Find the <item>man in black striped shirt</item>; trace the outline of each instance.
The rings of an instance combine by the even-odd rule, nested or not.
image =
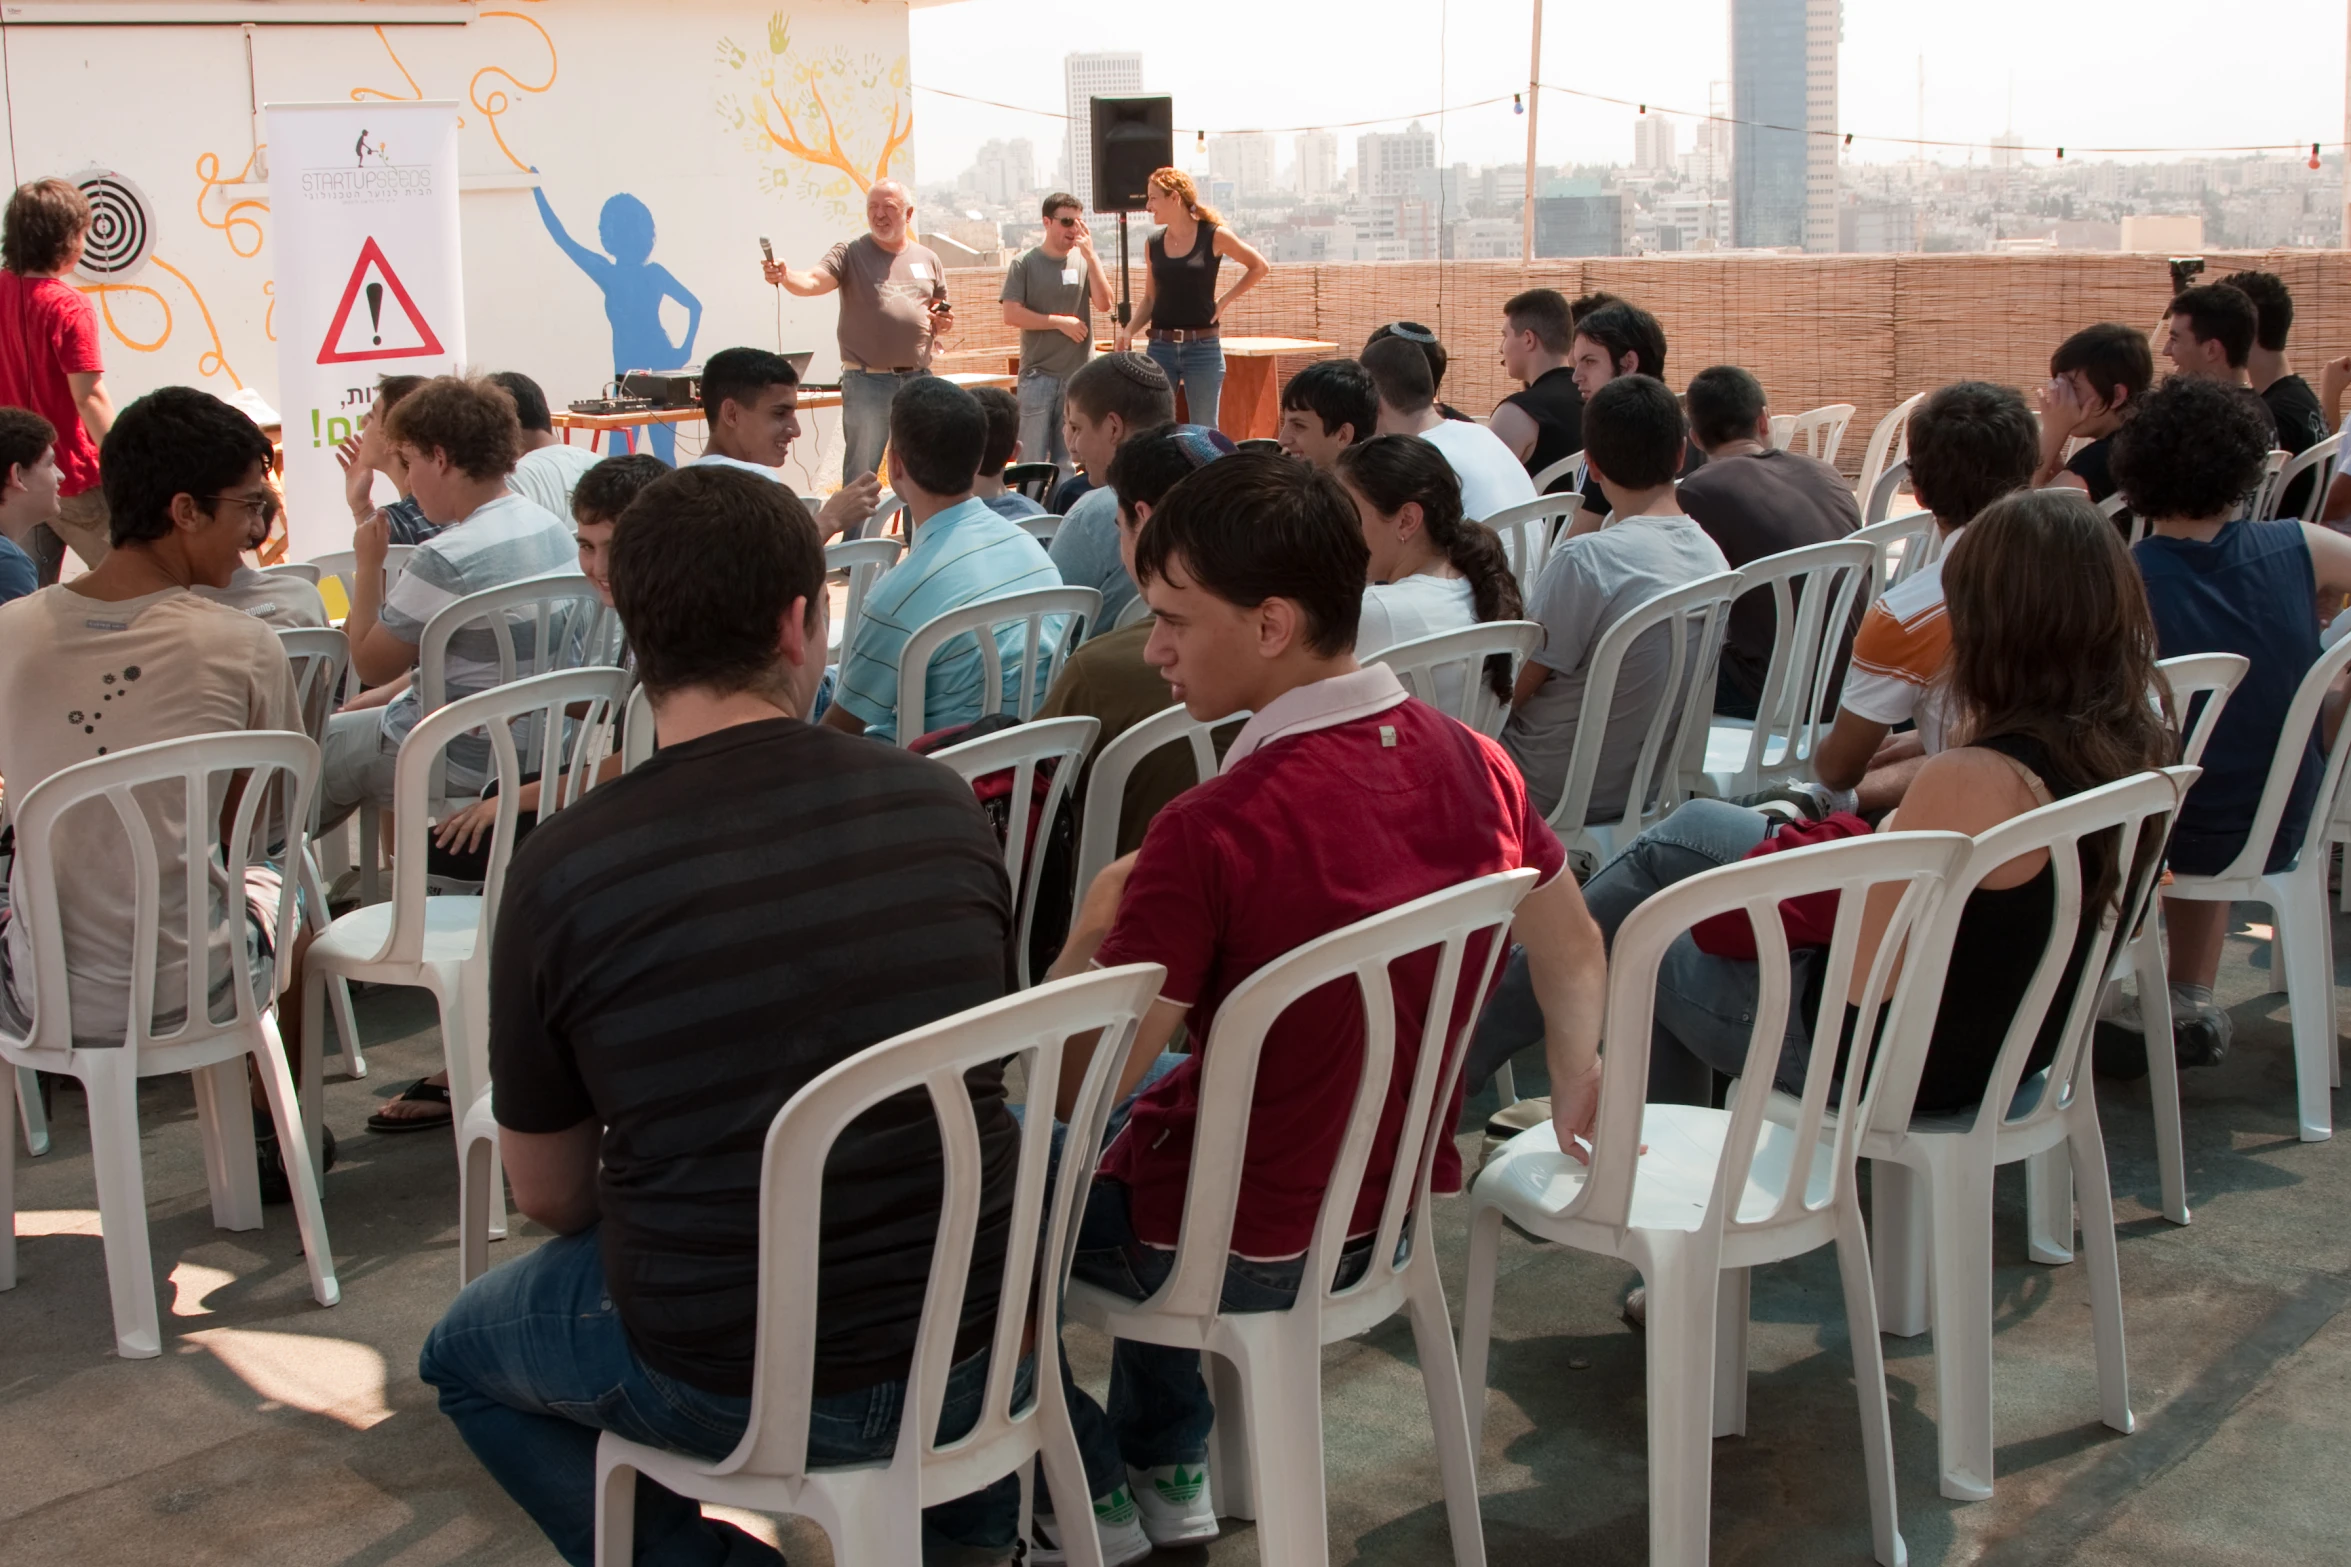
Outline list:
[[[592,1559],[594,1450],[600,1430],[715,1459],[733,1450],[747,1422],[754,1356],[761,1157],[770,1122],[794,1092],[819,1073],[877,1042],[1009,992],[1013,906],[996,839],[967,785],[938,762],[803,722],[826,659],[824,562],[815,524],[786,488],[744,472],[699,467],[656,481],[621,516],[611,550],[612,591],[657,717],[659,753],[543,824],[515,853],[495,933],[491,985],[493,1099],[516,1204],[558,1237],[468,1286],[426,1343],[420,1370],[477,1456],[575,1564]],[[809,1461],[816,1465],[888,1458],[927,1279],[943,1185],[937,1131],[926,1097],[911,1094],[881,1104],[843,1132],[826,1166]],[[1011,1199],[1017,1135],[997,1072],[972,1073],[985,1181],[974,1267],[941,1434],[966,1430],[978,1413]],[[775,1552],[646,1481],[638,1489],[637,1562],[766,1564]],[[1018,1493],[1012,1480],[925,1513],[930,1531],[959,1544],[1010,1553]]]

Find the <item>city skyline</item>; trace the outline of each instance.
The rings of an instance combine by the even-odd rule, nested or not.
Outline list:
[[[1839,150],[1841,163],[1986,163],[1993,137],[2014,130],[2033,164],[2098,146],[2216,150],[2257,143],[2278,148],[2344,138],[2341,0],[2267,0],[2260,29],[2220,27],[2186,0],[2079,0],[2059,8],[2028,0],[1980,0],[1960,13],[1884,0],[1844,0],[1838,125],[1857,139]],[[1377,1],[1341,29],[1323,11],[1199,0],[1193,27],[1147,39],[1150,89],[1175,97],[1180,163],[1207,166],[1196,132],[1276,131],[1322,124],[1344,144],[1363,131],[1400,131],[1417,115],[1439,139],[1439,163],[1522,161],[1526,127],[1509,102],[1527,83],[1527,8],[1515,4],[1455,12],[1443,33],[1427,9]],[[913,11],[912,71],[916,82],[1029,109],[1056,110],[1065,102],[1062,54],[1133,48],[1139,28],[1129,15],[1067,0],[968,0]],[[1685,148],[1709,106],[1708,85],[1729,75],[1725,0],[1655,0],[1640,11],[1549,17],[1545,79],[1670,110]],[[1042,151],[1064,141],[1064,121],[917,91],[916,164],[929,177],[953,177],[986,141],[1028,136]],[[1548,165],[1625,161],[1624,108],[1548,92],[1543,96],[1539,161]],[[2189,23],[2203,71],[2214,84],[2259,76],[2261,92],[2164,90],[2176,77],[2174,46]],[[2083,90],[2082,69],[2094,59],[2101,74],[2150,84],[2146,92],[2102,96]],[[1918,149],[1873,139],[1923,135],[1964,145]],[[1248,36],[1259,71],[1235,69],[1235,35]],[[2280,38],[2316,38],[2317,48],[2278,50]],[[1276,63],[1305,59],[1315,68],[1289,72]],[[2160,161],[2160,151],[2124,161]]]

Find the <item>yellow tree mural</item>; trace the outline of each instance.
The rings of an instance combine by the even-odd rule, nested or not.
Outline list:
[[[716,108],[724,123],[742,135],[745,147],[762,158],[760,190],[775,195],[795,194],[826,204],[837,217],[861,214],[865,189],[891,174],[911,136],[912,112],[907,97],[907,61],[835,47],[804,54],[796,50],[787,18],[779,12],[771,15],[764,38],[748,48],[731,38],[720,38],[716,55],[723,75]]]

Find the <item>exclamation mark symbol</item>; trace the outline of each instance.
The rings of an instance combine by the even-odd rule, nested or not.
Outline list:
[[[313,444],[315,448],[322,446],[320,419],[320,412],[314,408],[311,412],[311,419],[313,426],[314,439]]]
[[[380,346],[382,341],[380,333],[381,317],[381,306],[384,292],[382,283],[371,282],[366,285],[365,292],[371,319],[371,324],[375,332],[372,340],[375,345]]]

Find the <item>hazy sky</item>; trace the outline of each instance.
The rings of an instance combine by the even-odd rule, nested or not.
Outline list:
[[[2079,147],[2171,147],[2343,141],[2347,0],[1962,0],[1845,0],[1839,114],[1859,161],[1899,161],[1911,151],[1863,139],[1917,134],[1923,55],[1925,136],[1982,143],[2012,124],[2027,143]],[[915,82],[1040,110],[1062,108],[1061,55],[1080,49],[1141,49],[1147,90],[1173,94],[1181,163],[1193,159],[1192,132],[1288,127],[1420,114],[1442,135],[1441,162],[1516,162],[1524,157],[1525,126],[1506,97],[1526,84],[1531,12],[1528,0],[1453,0],[1449,6],[1394,0],[1189,0],[1172,7],[1071,0],[963,0],[912,12],[912,65]],[[1727,0],[1644,0],[1635,6],[1550,1],[1545,15],[1544,81],[1704,113],[1709,82],[1727,77]],[[917,170],[926,181],[954,177],[987,139],[1026,136],[1037,144],[1039,180],[1051,180],[1061,147],[1062,121],[964,103],[917,89]],[[1634,110],[1544,94],[1539,163],[1627,161]],[[1501,94],[1503,103],[1437,117],[1431,111]],[[1342,134],[1341,167],[1354,160],[1350,129]]]

